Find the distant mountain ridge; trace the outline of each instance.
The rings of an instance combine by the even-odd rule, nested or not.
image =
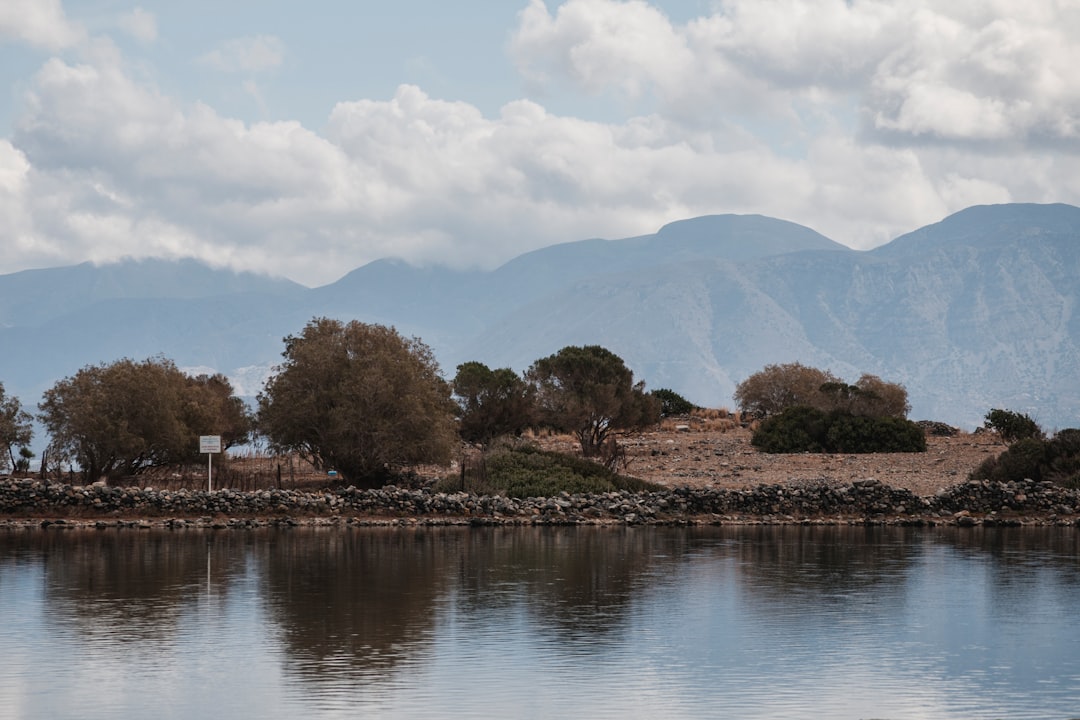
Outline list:
[[[193,261],[148,261],[30,271],[0,277],[0,383],[30,406],[50,384],[88,364],[163,353],[179,365],[226,372],[244,393],[254,394],[281,354],[283,336],[298,332],[312,316],[323,315],[389,324],[432,345],[447,377],[466,359],[523,370],[531,362],[568,344],[600,343],[622,356],[649,387],[670,387],[703,405],[729,405],[735,384],[767,364],[795,361],[830,369],[851,381],[864,371],[907,385],[914,416],[974,427],[991,406],[1027,411],[1048,427],[1080,426],[1080,207],[1014,204],[969,208],[870,251],[854,251],[800,225],[763,216],[715,215],[674,222],[649,235],[624,239],[569,242],[526,253],[489,272],[418,268],[391,259],[372,262],[323,287],[308,289],[286,280],[212,269]]]

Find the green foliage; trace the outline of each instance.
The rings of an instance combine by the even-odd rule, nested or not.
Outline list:
[[[60,381],[44,393],[40,418],[51,436],[50,448],[54,456],[78,463],[86,479],[93,481],[102,476],[113,478],[135,475],[150,468],[200,461],[198,437],[202,435],[221,435],[224,445],[228,447],[246,440],[251,421],[241,400],[235,397],[227,379],[222,375],[191,377],[180,371],[169,359],[154,358],[140,362],[124,359],[107,365],[89,366]]]
[[[971,479],[1007,482],[1016,482],[1024,480],[1047,481],[1074,488],[1080,487],[1080,429],[1064,429],[1048,440],[1042,437],[1025,437],[1015,441],[1002,453],[996,457],[987,459],[971,474]]]
[[[608,440],[614,433],[639,429],[659,422],[660,402],[644,392],[644,382],[634,383],[633,374],[617,355],[599,346],[567,346],[554,355],[536,361],[525,375],[535,393],[539,421],[548,427],[577,434],[585,457],[597,457],[613,446]]]
[[[658,490],[660,486],[612,472],[600,464],[582,458],[540,449],[527,445],[499,447],[485,454],[480,462],[466,473],[464,489],[477,494],[502,495],[509,497],[551,497],[562,493],[598,493],[625,490],[633,491]],[[434,488],[439,491],[451,492],[463,489],[461,477],[453,476],[444,479]]]
[[[449,385],[442,378],[430,348],[417,339],[405,339],[392,328],[353,321],[347,323],[325,318],[315,318],[298,335],[285,338],[284,360],[259,397],[258,427],[276,449],[296,451],[319,469],[334,469],[347,481],[365,487],[377,487],[408,465],[423,463],[448,464],[456,439]]]
[[[1006,444],[1011,444],[1024,439],[1042,439],[1045,435],[1036,421],[1026,414],[1003,409],[991,409],[985,417],[984,427],[997,433]]]
[[[752,436],[751,445],[761,451],[769,453],[824,452],[829,427],[827,414],[821,410],[805,406],[796,406],[785,410],[764,420]]]
[[[14,462],[14,470],[17,472],[25,472],[29,471],[30,461],[35,455],[28,447],[24,446],[20,448],[19,455],[19,459]]]
[[[24,451],[29,452],[27,447],[31,441],[33,435],[32,424],[32,416],[22,408],[20,401],[15,397],[6,397],[3,385],[0,382],[0,445],[6,452],[0,455],[0,470],[7,468],[10,460],[10,467],[16,470],[22,469],[21,461],[15,459],[15,448],[20,447],[20,456]],[[23,456],[26,461],[28,467],[28,459]]]
[[[452,386],[458,407],[459,432],[463,440],[487,445],[496,438],[506,435],[518,436],[531,425],[533,416],[533,389],[519,376],[508,368],[492,370],[482,363],[473,361],[459,365]]]
[[[926,448],[925,434],[917,424],[901,418],[861,416],[847,411],[835,410],[828,412],[815,408],[798,406],[786,410],[763,421],[751,438],[751,444],[760,451],[771,453],[822,452],[835,453],[910,452],[924,452]]]
[[[663,388],[650,391],[650,395],[660,402],[660,412],[663,417],[689,414],[696,408],[691,402],[671,389]]]
[[[1066,429],[1058,432],[1048,444],[1046,465],[1042,472],[1043,479],[1069,488],[1080,489],[1080,429]]]

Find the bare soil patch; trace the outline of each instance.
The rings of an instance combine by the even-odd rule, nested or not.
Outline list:
[[[892,487],[908,489],[919,495],[932,495],[941,489],[967,481],[969,473],[985,459],[1000,454],[1006,448],[993,433],[963,433],[950,437],[928,437],[928,450],[924,453],[815,454],[761,454],[750,445],[751,431],[743,427],[730,429],[692,428],[688,431],[665,429],[633,435],[619,440],[627,453],[619,472],[671,487],[683,486],[740,489],[763,484],[797,485],[809,483],[848,484],[855,480],[873,478]],[[546,448],[575,453],[579,447],[571,436],[558,436],[541,441]]]

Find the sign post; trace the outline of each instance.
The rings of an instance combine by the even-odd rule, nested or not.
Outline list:
[[[221,436],[200,436],[200,452],[208,454],[208,492],[212,491],[212,454],[221,452]]]

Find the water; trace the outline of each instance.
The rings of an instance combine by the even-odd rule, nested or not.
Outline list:
[[[13,531],[0,535],[0,718],[557,718],[1080,718],[1080,533],[1073,529],[756,528],[675,529],[305,529],[253,531]]]

